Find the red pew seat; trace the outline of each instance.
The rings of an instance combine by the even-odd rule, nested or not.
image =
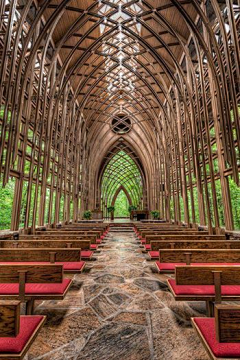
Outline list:
[[[233,358],[235,359],[240,357],[240,343],[219,343],[216,338],[215,319],[213,318],[194,318],[193,320],[198,330],[207,343],[210,349],[216,358]]]
[[[173,279],[168,280],[168,281],[176,295],[203,295],[210,296],[215,295],[215,290],[214,285],[176,285],[176,283],[174,279]],[[240,295],[240,285],[222,285],[221,288],[221,294],[224,296],[236,295]]]
[[[93,254],[93,251],[87,250],[82,250],[81,253],[81,257],[85,259],[89,259],[88,260],[92,258]]]
[[[90,247],[91,250],[97,250],[98,247],[97,244],[91,244]]]
[[[149,251],[149,253],[148,253],[151,259],[158,259],[159,257],[159,251]]]
[[[63,283],[48,283],[50,284],[44,283],[35,284],[27,283],[25,286],[25,294],[28,295],[45,295],[49,294],[53,295],[57,294],[59,295],[64,294],[71,281],[71,279],[63,279]],[[19,284],[17,283],[0,283],[0,295],[18,295],[19,293]]]
[[[157,267],[160,272],[163,271],[170,271],[174,272],[176,266],[186,266],[186,263],[160,263],[160,261],[157,261],[156,264]],[[237,265],[235,266],[240,266],[240,263],[191,263],[192,266],[202,266],[217,265],[221,266],[222,265],[227,265],[232,266]]]
[[[0,354],[20,354],[23,350],[27,344],[33,334],[37,329],[39,325],[42,321],[44,318],[44,316],[21,316],[20,319],[20,330],[19,334],[15,337],[12,337],[0,338]]]

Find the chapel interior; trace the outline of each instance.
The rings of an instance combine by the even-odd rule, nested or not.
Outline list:
[[[240,360],[240,0],[0,0],[0,360]]]

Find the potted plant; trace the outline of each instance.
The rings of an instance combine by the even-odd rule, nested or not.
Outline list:
[[[137,210],[137,207],[133,205],[130,205],[128,209],[129,213],[131,213],[133,211]]]
[[[153,210],[155,211],[151,211],[151,214],[154,220],[158,220],[160,215],[160,212],[157,210]]]
[[[109,206],[107,209],[108,213],[111,214],[111,220],[114,220],[114,215],[115,207],[113,206]]]
[[[157,210],[152,211],[151,213],[153,217],[153,219],[158,220],[160,217],[160,212]]]
[[[83,217],[85,220],[90,220],[92,217],[92,212],[90,210],[86,210],[85,212],[84,210]]]

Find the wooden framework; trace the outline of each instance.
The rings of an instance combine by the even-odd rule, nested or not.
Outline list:
[[[25,229],[46,223],[55,225],[60,221],[77,220],[85,209],[99,207],[101,174],[106,162],[104,158],[119,142],[121,137],[138,159],[139,167],[143,175],[145,198],[148,209],[159,209],[166,219],[196,223],[196,210],[198,206],[201,225],[208,225],[209,233],[220,226],[216,182],[220,180],[225,226],[228,230],[234,229],[229,184],[229,176],[239,185],[240,155],[240,134],[239,105],[240,63],[239,40],[240,5],[239,0],[130,0],[54,0],[2,0],[0,6],[0,168],[2,182],[5,186],[11,177],[15,179],[15,191],[11,230],[19,229],[21,212]],[[111,122],[121,112],[131,120],[131,130],[125,134],[120,135],[112,131]],[[26,197],[23,210],[23,192]],[[184,206],[184,216],[180,207]]]

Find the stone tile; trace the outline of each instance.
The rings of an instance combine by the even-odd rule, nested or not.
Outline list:
[[[104,326],[93,334],[88,342],[75,360],[108,360],[106,359],[117,360],[123,359],[132,360],[150,360],[150,352],[148,342],[147,333],[144,328],[140,328],[130,324],[111,323]]]
[[[66,315],[66,312],[60,311],[57,308],[55,311],[52,309],[48,311],[42,312],[48,315],[47,321],[31,348],[30,352],[30,356],[29,360],[54,350],[75,340],[78,340],[82,338],[86,338],[88,333],[96,329],[101,325],[96,315],[91,308],[87,307],[77,311],[69,315]]]
[[[104,288],[104,286],[97,284],[94,283],[93,285],[88,285],[83,287],[83,290],[85,303],[87,303],[93,298],[99,294]]]
[[[124,283],[126,284],[122,284],[118,285],[118,288],[122,290],[124,290],[125,293],[131,296],[139,295],[144,293],[143,289],[141,289],[132,283]]]
[[[153,331],[153,338],[154,360],[164,359],[185,360],[207,360],[209,359],[195,332],[192,328],[187,328],[181,327],[177,321],[173,313],[170,309],[165,307],[161,310],[155,311],[151,314],[151,318]]]
[[[105,295],[101,294],[99,295],[93,299],[88,303],[101,318],[107,318],[118,310],[118,306],[109,301],[109,300]]]
[[[123,276],[119,276],[111,274],[104,274],[100,276],[98,276],[95,280],[96,282],[102,284],[109,284],[124,283],[125,281],[124,277]]]
[[[141,295],[136,298],[127,306],[127,310],[149,310],[160,309],[164,307],[164,304],[160,302],[160,301],[149,294],[147,293],[148,294]]]
[[[147,326],[147,322],[146,315],[144,312],[140,312],[134,311],[136,312],[131,312],[123,311],[115,316],[110,320],[113,320],[115,322],[122,322],[129,323],[137,325]]]
[[[147,291],[153,292],[159,290],[165,291],[168,290],[167,284],[156,280],[155,280],[147,278],[138,278],[133,281],[134,284],[142,288]]]
[[[115,304],[120,306],[121,305],[126,302],[129,301],[130,297],[125,294],[121,293],[113,293],[115,294],[111,294],[107,296],[108,298],[109,299]]]

